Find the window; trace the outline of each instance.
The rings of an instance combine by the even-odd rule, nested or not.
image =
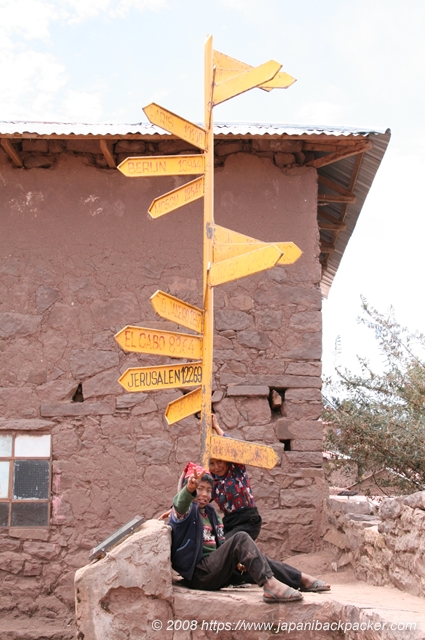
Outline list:
[[[49,508],[51,465],[51,434],[7,434],[1,433],[0,438],[0,527],[24,527],[47,526],[49,521]]]

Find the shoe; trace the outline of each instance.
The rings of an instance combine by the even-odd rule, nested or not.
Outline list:
[[[300,589],[303,592],[312,592],[316,593],[330,591],[331,587],[327,585],[324,581],[317,579],[308,587],[301,586]]]
[[[264,587],[264,592],[270,595],[272,597],[267,597],[263,594],[263,601],[269,603],[286,603],[291,602],[298,601],[303,599],[303,595],[299,591],[292,588],[288,587],[283,596],[279,596],[273,592],[265,588]]]

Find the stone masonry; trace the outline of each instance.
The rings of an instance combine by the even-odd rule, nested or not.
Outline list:
[[[114,340],[114,334],[128,324],[176,330],[184,329],[157,317],[148,298],[159,289],[202,307],[201,236],[202,205],[199,201],[152,222],[145,212],[153,199],[186,181],[179,178],[130,180],[106,166],[91,140],[27,140],[21,150],[26,169],[14,169],[0,148],[0,190],[2,221],[0,264],[0,433],[52,433],[51,511],[49,528],[0,528],[0,577],[4,586],[0,601],[1,616],[29,616],[73,620],[73,576],[87,561],[89,550],[137,513],[151,519],[169,507],[182,465],[199,457],[199,423],[194,416],[170,427],[164,420],[167,403],[182,394],[182,390],[126,394],[116,380],[129,367],[172,362],[165,358],[123,353]],[[321,507],[327,492],[322,470],[321,395],[321,306],[317,208],[317,170],[305,167],[295,146],[248,140],[217,143],[216,155],[215,218],[218,224],[265,241],[294,241],[304,253],[298,262],[215,288],[214,406],[222,426],[233,437],[273,445],[281,462],[272,470],[250,469],[253,488],[264,522],[260,543],[263,549],[277,557],[314,550],[319,544],[323,527]],[[187,145],[163,137],[158,143],[145,140],[117,142],[115,153],[123,155],[188,152]]]

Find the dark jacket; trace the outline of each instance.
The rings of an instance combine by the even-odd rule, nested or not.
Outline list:
[[[198,504],[193,502],[189,505],[189,515],[181,520],[177,520],[172,513],[169,523],[172,529],[172,537],[171,560],[173,569],[186,579],[191,581],[196,565],[202,560],[203,544],[203,523],[198,511]],[[206,505],[205,509],[211,523],[218,547],[220,543],[217,531],[218,523],[218,519],[214,508],[210,505]]]

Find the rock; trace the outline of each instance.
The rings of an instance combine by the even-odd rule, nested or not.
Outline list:
[[[146,149],[146,143],[142,140],[121,140],[116,143],[114,151],[116,153],[144,153]]]
[[[407,496],[403,498],[403,504],[415,509],[425,510],[425,491],[420,491],[422,492],[417,492]]]
[[[0,430],[25,431],[31,431],[44,430],[49,429],[53,427],[55,423],[51,421],[44,420],[38,419],[7,419],[0,418]]]
[[[111,405],[105,402],[82,402],[72,403],[66,403],[42,404],[40,408],[40,412],[43,417],[77,416],[104,415],[113,414],[114,410]]]
[[[74,380],[64,379],[51,381],[37,387],[36,391],[37,395],[41,402],[47,403],[62,402],[71,402],[72,399],[78,387],[78,383]]]
[[[170,527],[156,520],[150,520],[143,524],[138,532],[131,535],[108,552],[105,558],[79,569],[76,574],[75,583],[78,636],[93,640],[109,640],[122,637],[158,639],[158,631],[151,625],[155,619],[165,621],[173,618],[172,600],[173,598],[170,556]]]
[[[72,350],[69,361],[72,374],[76,380],[84,380],[101,372],[102,371],[118,366],[119,362],[118,353],[110,351],[90,350]]]
[[[260,349],[266,349],[271,346],[271,342],[269,337],[267,333],[259,331],[240,331],[238,334],[238,340],[239,344],[249,348]]]
[[[36,316],[17,313],[5,312],[0,314],[0,338],[14,338],[26,336],[33,336],[39,331],[41,324],[41,316]]]
[[[346,549],[348,545],[347,544],[346,536],[342,533],[331,527],[326,533],[323,538],[324,541],[337,547],[342,550]]]
[[[269,387],[264,385],[257,385],[259,386],[251,385],[247,386],[237,385],[229,385],[227,391],[227,397],[238,396],[269,396]]]
[[[22,556],[22,554],[9,551],[0,553],[0,569],[6,573],[19,574],[23,567],[24,563],[24,559]]]
[[[322,423],[316,420],[307,420],[295,421],[285,418],[281,418],[276,421],[276,432],[278,440],[305,439],[309,440],[322,439],[323,427]]]
[[[283,399],[279,392],[274,389],[271,391],[270,400],[272,410],[275,410],[280,408],[282,404],[283,400]]]
[[[285,401],[297,403],[313,402],[318,403],[322,403],[322,395],[320,389],[313,389],[305,388],[297,389],[291,388],[293,389],[288,389],[285,393]]]
[[[23,158],[23,162],[26,169],[39,168],[49,168],[55,163],[56,159],[54,156],[36,156],[30,155]]]
[[[120,396],[124,390],[118,382],[121,375],[119,369],[110,369],[110,370],[99,373],[93,377],[84,381],[83,386],[83,395],[84,399],[87,399],[101,396],[110,395]]]
[[[255,314],[256,326],[260,329],[265,331],[278,330],[282,325],[283,312],[276,310],[264,310],[266,311],[261,311]]]
[[[42,285],[37,289],[36,296],[36,305],[38,313],[43,313],[59,299],[60,295],[58,290],[47,286]]]
[[[253,319],[251,315],[243,311],[231,310],[217,310],[215,313],[215,328],[219,331],[228,331],[229,329],[239,331],[251,327],[253,323]]]
[[[274,159],[276,166],[281,167],[285,166],[286,165],[292,164],[295,162],[295,158],[294,154],[290,153],[275,153],[274,155]]]

